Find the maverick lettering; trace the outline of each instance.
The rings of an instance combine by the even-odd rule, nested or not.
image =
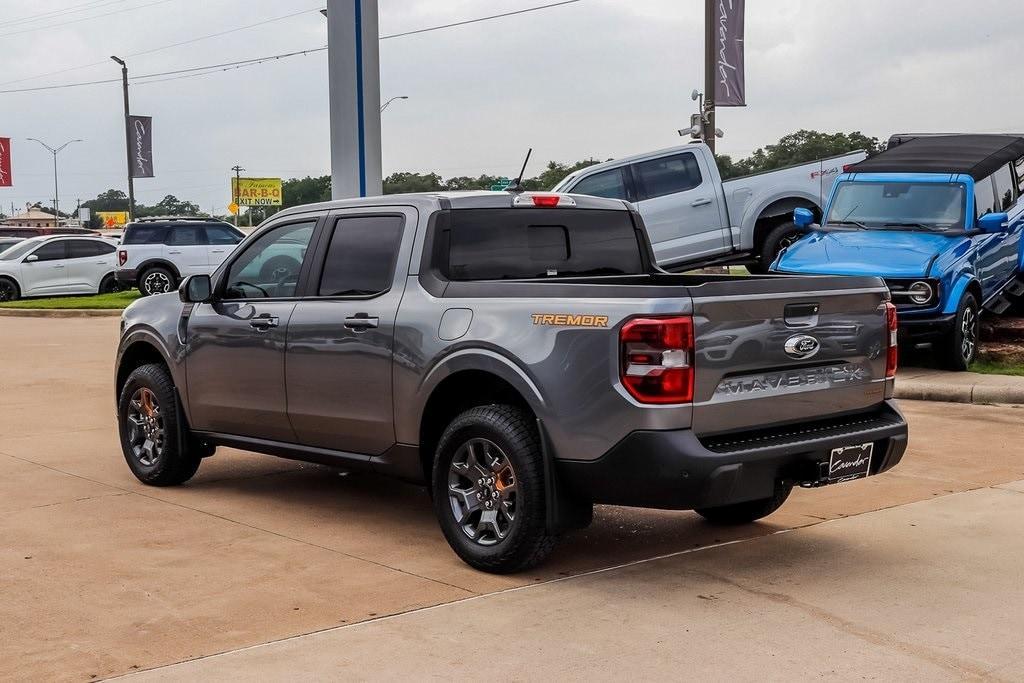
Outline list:
[[[866,381],[869,375],[864,367],[857,365],[842,365],[766,374],[758,376],[724,379],[715,390],[717,394],[733,395],[763,392],[810,385],[824,385],[822,387]]]

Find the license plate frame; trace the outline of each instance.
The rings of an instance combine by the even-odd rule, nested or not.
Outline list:
[[[873,456],[874,442],[842,446],[831,449],[828,464],[827,483],[834,484],[864,478],[870,475],[871,462]]]

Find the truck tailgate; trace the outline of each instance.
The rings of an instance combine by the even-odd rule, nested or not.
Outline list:
[[[779,424],[807,421],[871,409],[885,399],[887,334],[885,303],[889,295],[881,279],[868,277],[734,278],[706,283],[692,288],[695,344],[695,379],[692,427],[698,435],[711,435]]]

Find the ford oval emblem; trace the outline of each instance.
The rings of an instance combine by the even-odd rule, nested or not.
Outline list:
[[[820,349],[820,342],[813,336],[801,334],[802,335],[795,335],[786,340],[784,347],[785,353],[791,357],[797,359],[808,359],[817,354]]]

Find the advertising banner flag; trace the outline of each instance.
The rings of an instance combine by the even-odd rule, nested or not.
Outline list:
[[[745,0],[712,0],[714,4],[715,70],[715,84],[714,103],[716,107],[745,106],[744,37],[744,22]]]
[[[232,200],[240,206],[282,206],[282,180],[278,178],[237,178],[231,177]]]
[[[12,186],[11,158],[10,157],[10,138],[4,137],[0,137],[0,187],[8,187]]]
[[[147,116],[129,116],[129,134],[131,163],[130,174],[131,178],[143,178],[154,177],[152,154],[152,137],[151,124],[152,118]]]

